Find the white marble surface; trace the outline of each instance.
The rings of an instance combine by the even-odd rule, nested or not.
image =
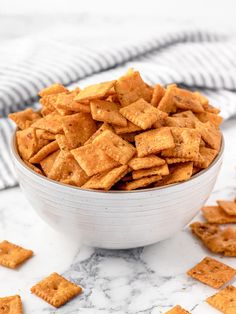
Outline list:
[[[16,294],[21,294],[24,306],[24,313],[37,314],[43,313],[82,314],[104,314],[108,313],[125,314],[154,314],[163,313],[176,304],[180,304],[194,314],[212,314],[219,313],[204,302],[207,297],[213,294],[215,290],[189,278],[185,272],[205,256],[210,255],[191,234],[187,228],[166,241],[145,248],[123,251],[111,251],[82,247],[76,240],[72,241],[65,236],[54,231],[41,220],[32,209],[19,188],[16,188],[0,192],[0,239],[5,239],[34,250],[35,256],[17,270],[11,270],[0,266],[0,297]],[[60,273],[83,287],[84,293],[76,298],[60,309],[56,310],[40,299],[30,293],[30,287],[53,271]],[[236,119],[232,119],[223,125],[223,130],[226,142],[225,156],[223,166],[217,183],[208,203],[212,205],[217,198],[233,199],[236,195]],[[217,256],[215,257],[236,268],[236,258],[223,258]]]

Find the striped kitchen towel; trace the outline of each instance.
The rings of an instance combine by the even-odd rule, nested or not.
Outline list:
[[[38,36],[17,40],[1,45],[0,50],[0,113],[3,117],[0,121],[0,189],[12,187],[18,184],[11,161],[9,143],[13,127],[11,123],[6,117],[8,113],[23,109],[30,106],[37,106],[37,92],[52,83],[59,82],[67,86],[78,84],[81,87],[94,82],[113,79],[122,75],[130,66],[140,71],[144,79],[150,84],[158,83],[167,84],[175,82],[188,88],[201,90],[211,101],[213,105],[222,109],[222,116],[226,119],[236,114],[236,43],[230,38],[221,34],[189,28],[183,29],[154,32],[143,37],[138,35],[130,40],[117,42],[115,37],[100,43],[95,44],[80,42],[78,35],[70,36],[70,40],[59,38],[42,37]]]

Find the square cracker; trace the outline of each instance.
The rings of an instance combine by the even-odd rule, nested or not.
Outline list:
[[[204,168],[208,168],[210,165],[214,160],[218,153],[217,150],[216,150],[202,146],[200,146],[199,151],[199,157],[200,157],[196,162],[195,160],[194,165],[195,167]]]
[[[15,245],[5,240],[0,243],[0,265],[10,268],[15,268],[31,257],[33,255],[33,251],[25,249],[25,248]]]
[[[157,175],[153,175],[155,176],[146,177],[136,180],[122,184],[120,187],[123,190],[134,190],[140,188],[142,188],[148,186],[153,183],[159,180],[161,180],[161,176]]]
[[[23,314],[22,303],[21,299],[19,295],[16,295],[12,296],[4,297],[0,298],[0,313],[3,314]]]
[[[139,157],[144,157],[151,154],[155,154],[165,149],[171,148],[175,147],[175,145],[173,137],[171,132],[169,128],[167,128],[163,127],[163,128],[147,131],[135,136],[135,142],[137,150],[138,156]]]
[[[170,117],[166,117],[165,120],[165,125],[171,127],[189,128],[195,128],[195,124],[193,120],[190,118],[180,117],[176,117],[172,116]]]
[[[196,128],[199,132],[201,134],[202,138],[211,148],[216,150],[219,151],[221,146],[221,140],[222,136],[220,131],[217,129],[216,129],[214,125],[209,122],[205,123],[200,122],[196,121],[195,124]]]
[[[103,123],[97,131],[84,143],[84,145],[91,144],[95,138],[101,134],[106,130],[114,131],[113,130],[113,129],[109,124],[105,123]]]
[[[112,81],[102,82],[102,83],[91,85],[87,87],[80,91],[78,95],[74,98],[74,101],[80,102],[81,101],[97,99],[102,99],[108,96],[109,92],[112,88],[114,85],[116,81],[114,80]]]
[[[188,90],[178,88],[176,86],[172,88],[172,93],[173,97],[172,100],[177,108],[179,108],[183,110],[190,110],[197,113],[204,112],[204,109],[198,97],[192,92]]]
[[[98,147],[104,151],[108,156],[121,164],[127,164],[131,158],[132,158],[136,151],[135,147],[121,138],[121,137],[109,130],[105,130],[105,131],[94,139],[93,143]]]
[[[51,113],[44,117],[35,121],[31,126],[35,128],[46,130],[54,134],[62,133],[62,118],[59,114]]]
[[[206,112],[198,113],[195,114],[196,116],[201,122],[205,123],[209,121],[211,123],[218,129],[221,124],[223,120],[223,118],[217,114],[208,112],[204,111]]]
[[[142,98],[148,102],[150,102],[152,97],[152,91],[144,82],[141,77],[139,72],[138,71],[134,71],[130,68],[127,73],[116,81],[115,88],[118,98],[122,106],[123,107],[127,106],[141,98]]]
[[[127,121],[122,115],[119,111],[120,107],[119,105],[113,102],[101,100],[94,100],[90,102],[91,112],[93,119],[99,121],[105,122],[121,126],[127,126]]]
[[[103,150],[99,148],[94,144],[93,143],[78,148],[71,151],[76,160],[84,171],[85,171],[88,176],[91,176],[95,174],[104,172],[104,171],[112,169],[120,165],[119,164],[119,163],[113,159],[108,156]]]
[[[52,168],[54,163],[60,152],[60,150],[58,150],[53,153],[49,155],[40,162],[40,165],[42,169],[46,176],[48,176],[48,175]]]
[[[152,97],[151,101],[151,105],[155,107],[157,107],[160,101],[164,95],[165,94],[165,90],[160,84],[156,84],[154,88]]]
[[[66,139],[71,150],[72,149],[82,146],[97,130],[97,127],[95,122],[92,118],[90,114],[84,113],[78,113],[76,114],[75,114],[63,117],[62,122],[63,128],[65,135]]]
[[[201,209],[205,219],[210,223],[221,224],[232,223],[236,223],[236,214],[235,216],[229,215],[222,209],[218,206],[206,206]]]
[[[36,134],[36,129],[34,128],[26,128],[28,129],[21,130],[16,132],[16,138],[18,151],[20,155],[22,158],[23,159],[28,161],[37,151],[38,146],[38,142]]]
[[[66,303],[76,296],[82,293],[82,288],[71,282],[65,279],[65,278],[54,272],[49,276],[41,281],[31,288],[31,292],[33,293],[37,296],[41,298],[53,306],[58,308]]]
[[[17,126],[22,130],[28,127],[35,121],[41,118],[41,117],[40,113],[36,112],[35,112],[30,108],[24,110],[19,112],[11,113],[8,116],[9,118],[14,121]]]
[[[235,215],[236,218],[236,203],[232,201],[230,201],[218,200],[217,202],[220,207],[221,207],[223,211],[229,215]]]
[[[51,169],[48,174],[48,177],[54,180],[61,182],[70,182],[71,185],[74,185],[79,187],[83,185],[88,179],[87,175],[77,162],[74,157],[70,152],[66,151],[60,151],[60,153],[55,157],[57,158],[53,161],[49,161],[53,164]]]
[[[230,285],[231,286],[228,286],[224,289],[218,292],[214,295],[210,297],[207,298],[206,302],[221,312],[225,314],[235,314],[236,312],[236,289],[235,287]]]
[[[39,92],[39,96],[41,97],[51,95],[57,94],[65,92],[68,92],[68,88],[67,90],[63,85],[56,83],[52,85],[46,88],[45,88]]]
[[[142,157],[143,158],[136,157],[132,158],[129,162],[129,166],[134,170],[137,170],[150,168],[164,165],[165,164],[165,160],[160,158],[160,157],[153,155],[148,155],[150,156]]]
[[[187,272],[188,275],[195,279],[199,280],[199,281],[212,287],[218,289],[220,288],[231,280],[236,274],[236,270],[229,266],[209,257],[205,257],[203,260],[194,267]]]
[[[170,310],[164,313],[167,314],[191,314],[180,306],[178,305],[175,306],[175,307]]]
[[[134,124],[145,130],[146,129],[151,128],[152,125],[158,120],[161,115],[162,117],[162,112],[141,98],[135,102],[131,104],[120,109],[120,113],[126,118]]]
[[[59,148],[59,146],[56,140],[52,142],[51,142],[40,149],[35,155],[30,158],[29,162],[32,163],[39,163],[45,158],[52,153],[58,150]]]
[[[155,175],[165,176],[169,174],[169,171],[168,166],[169,165],[165,164],[161,166],[154,167],[147,169],[134,170],[132,173],[132,177],[134,180],[139,179],[145,177],[149,177]]]
[[[177,110],[176,106],[173,100],[173,88],[176,86],[174,85],[169,85],[166,90],[164,95],[161,99],[157,107],[160,110],[169,114],[170,113],[175,113]]]
[[[121,166],[107,171],[103,173],[97,174],[93,176],[82,186],[83,188],[94,189],[110,190],[110,188],[124,176],[128,173],[129,169],[127,165],[123,165]]]
[[[120,134],[133,133],[139,131],[143,131],[142,128],[141,128],[138,126],[129,121],[127,121],[127,126],[123,127],[114,125],[113,128],[114,126],[115,133],[119,135]]]
[[[200,145],[200,141],[201,137],[198,131],[194,130],[196,129],[182,128],[172,127],[171,130],[174,139],[175,147],[168,149],[162,151],[162,156],[167,157],[172,157],[185,158],[193,161],[198,160],[199,151]]]
[[[170,174],[166,176],[160,181],[155,184],[155,186],[159,186],[171,184],[180,182],[188,180],[192,175],[193,167],[193,162],[187,162],[185,163],[177,164],[169,168]]]

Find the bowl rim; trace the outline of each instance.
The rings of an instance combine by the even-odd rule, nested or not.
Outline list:
[[[150,192],[165,189],[165,190],[170,189],[178,185],[178,186],[186,184],[196,179],[210,170],[221,158],[223,154],[225,146],[225,142],[224,139],[222,131],[221,133],[222,136],[221,141],[221,146],[219,152],[217,156],[208,168],[204,169],[199,172],[195,174],[189,179],[185,181],[181,182],[174,183],[164,186],[135,190],[128,191],[124,190],[108,190],[110,191],[98,190],[86,189],[79,187],[70,185],[53,180],[47,177],[36,172],[27,166],[23,160],[19,155],[16,143],[16,132],[19,130],[16,128],[12,134],[10,144],[11,152],[13,159],[17,161],[28,173],[32,175],[37,179],[44,180],[52,185],[59,186],[63,188],[70,189],[77,191],[84,192],[108,194],[124,194],[131,193]]]

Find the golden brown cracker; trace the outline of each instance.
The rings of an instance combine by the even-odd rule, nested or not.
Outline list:
[[[126,175],[129,170],[128,166],[127,165],[123,165],[121,166],[107,171],[103,173],[97,174],[91,177],[82,187],[84,188],[91,189],[95,189],[110,190],[113,185],[117,182],[124,176]]]
[[[167,164],[183,163],[187,162],[190,160],[185,158],[171,157],[166,157],[165,160]]]
[[[32,124],[32,127],[45,130],[50,132],[54,134],[62,133],[62,118],[60,115],[51,113],[53,114],[49,114],[43,118],[40,119],[36,121]]]
[[[160,157],[154,155],[150,155],[145,157],[139,158],[140,157],[135,157],[129,161],[129,166],[134,170],[146,169],[149,168],[161,166],[165,164],[165,160],[160,158]]]
[[[200,143],[200,133],[194,129],[172,127],[171,130],[174,139],[175,147],[174,147],[170,149],[163,150],[161,154],[165,157],[172,157],[185,158],[193,161],[198,159]]]
[[[64,182],[66,180],[70,180],[71,184],[79,187],[83,185],[88,179],[88,177],[84,170],[83,170],[77,162],[74,157],[70,152],[66,151],[60,151],[60,152],[56,157],[54,161],[51,169],[48,174],[49,178],[60,182]]]
[[[41,118],[41,114],[39,112],[35,112],[30,108],[24,110],[19,112],[11,113],[8,116],[9,118],[14,121],[18,128],[22,130],[29,127],[33,122]]]
[[[121,126],[127,126],[127,122],[126,117],[125,119],[119,111],[121,107],[117,104],[113,102],[101,100],[94,100],[90,102],[91,112],[93,119],[99,121],[105,122]]]
[[[221,140],[222,136],[220,131],[217,129],[216,129],[214,125],[209,122],[205,123],[203,123],[199,121],[200,122],[195,122],[196,128],[199,132],[201,135],[203,139],[211,148],[216,150],[219,151],[220,149],[221,144]]]
[[[62,120],[63,129],[70,148],[71,149],[79,147],[85,143],[97,130],[97,128],[95,122],[92,118],[90,114],[82,113],[79,113],[68,116],[65,116]]]
[[[124,133],[119,135],[122,139],[128,142],[133,143],[135,142],[135,136],[138,134],[135,132],[131,133]]]
[[[184,309],[179,305],[176,305],[175,307],[170,310],[164,313],[167,314],[190,314],[190,312],[189,312]]]
[[[199,280],[199,281],[216,289],[220,288],[227,283],[232,280],[232,279],[236,274],[236,270],[233,268],[214,259],[210,257],[205,257],[203,260],[187,272],[188,275],[195,279]]]
[[[135,142],[137,150],[138,156],[139,157],[144,157],[151,154],[155,154],[165,149],[172,148],[175,146],[173,137],[171,132],[169,128],[164,128],[163,126],[163,128],[147,131],[140,134],[135,137]]]
[[[230,201],[218,200],[217,202],[220,207],[221,207],[223,211],[229,215],[235,215],[236,218],[236,203],[232,201]]]
[[[23,314],[22,303],[21,299],[19,295],[13,295],[15,296],[1,297],[0,300],[0,313],[3,314]]]
[[[217,114],[208,112],[203,112],[201,113],[197,113],[195,114],[198,119],[202,122],[205,123],[209,121],[211,123],[218,129],[221,124],[223,120],[223,118]]]
[[[188,90],[177,88],[179,87],[173,87],[172,89],[172,93],[173,97],[172,100],[177,108],[181,109],[182,110],[190,110],[193,112],[199,113],[200,112],[204,112],[204,109],[198,97],[192,92]]]
[[[154,105],[152,106],[157,107],[160,101],[164,95],[165,94],[165,90],[160,84],[156,84],[154,87],[153,93],[151,101],[151,105]]]
[[[161,181],[156,183],[155,185],[156,187],[160,186],[165,185],[176,183],[188,180],[192,175],[193,166],[193,162],[185,162],[187,163],[176,164],[169,168],[170,174],[164,177]]]
[[[235,314],[236,312],[236,289],[235,287],[230,285],[231,286],[228,286],[224,289],[218,292],[212,296],[207,298],[206,302],[221,312],[225,314]]]
[[[177,110],[176,106],[173,100],[173,88],[176,86],[168,86],[163,97],[161,99],[157,107],[160,110],[169,114],[171,113],[175,113]]]
[[[166,117],[165,120],[165,125],[171,127],[189,128],[194,128],[195,126],[195,124],[193,120],[189,118],[180,117],[176,117],[172,116],[170,117]]]
[[[0,244],[0,265],[10,268],[15,268],[24,262],[28,259],[33,255],[33,252],[24,248],[4,240]]]
[[[45,158],[52,153],[58,150],[59,148],[59,146],[56,140],[52,142],[51,142],[45,146],[40,149],[37,153],[30,158],[29,162],[32,163],[39,163]]]
[[[40,129],[36,129],[36,135],[38,139],[47,140],[55,140],[56,136],[56,135],[48,131]],[[46,142],[45,143],[46,145]]]
[[[199,152],[199,156],[198,160],[194,162],[194,166],[200,168],[208,168],[210,165],[214,160],[218,153],[217,150],[216,150],[202,146],[202,148],[200,145]]]
[[[127,121],[127,126],[123,127],[114,125],[113,128],[114,126],[115,133],[119,135],[122,134],[128,133],[132,133],[140,131],[143,131],[142,128],[141,128],[138,126],[129,121]]]
[[[46,175],[47,177],[48,175],[51,170],[56,159],[60,152],[60,150],[59,150],[49,155],[45,158],[42,161],[41,159],[40,165],[43,171]]]
[[[218,206],[206,206],[201,209],[204,217],[209,223],[221,224],[232,223],[236,223],[236,215],[234,216],[229,215],[223,210]]]
[[[217,225],[208,223],[195,222],[190,225],[190,230],[191,228],[192,233],[199,237],[202,241],[203,240],[213,235],[218,234],[219,230],[219,228]]]
[[[34,171],[39,174],[43,174],[41,170],[37,167],[26,160],[24,160],[24,162],[28,167]]]
[[[134,124],[138,126],[144,130],[149,128],[158,120],[161,115],[161,111],[154,107],[143,99],[142,98],[131,104],[120,109],[120,113],[126,118]]]
[[[157,180],[161,180],[161,176],[157,175],[153,175],[155,176],[146,177],[136,180],[122,184],[121,189],[124,190],[134,190],[139,188],[143,188],[148,186],[153,183],[159,181]]]
[[[46,88],[45,88],[39,92],[39,96],[42,97],[50,95],[57,94],[65,92],[69,92],[68,91],[63,85],[56,83],[52,85]]]
[[[56,273],[52,273],[52,274],[35,285],[31,288],[31,292],[33,293],[37,296],[41,298],[53,306],[58,308],[66,303],[76,296],[82,293],[82,288],[71,282],[67,280],[63,277]]]
[[[87,87],[80,91],[78,95],[74,98],[75,101],[80,102],[85,100],[102,99],[108,95],[109,95],[109,91],[111,90],[114,85],[116,81],[114,80],[112,81],[102,82],[102,83],[91,85]]]
[[[121,77],[116,81],[115,88],[118,98],[122,106],[123,107],[127,106],[141,98],[142,98],[148,102],[150,102],[152,97],[152,92],[149,87],[145,84],[141,77],[139,72],[130,69],[125,75]]]
[[[94,139],[93,143],[98,147],[104,151],[108,156],[121,164],[127,164],[131,158],[132,158],[136,151],[135,147],[121,138],[121,137],[109,130],[105,130],[105,131]]]
[[[60,149],[61,150],[70,151],[73,147],[73,145],[69,142],[64,134],[57,134],[55,137]]]
[[[18,151],[23,160],[28,160],[36,153],[38,145],[38,143],[36,135],[36,129],[34,128],[26,128],[28,129],[17,131],[16,134],[16,138]]]
[[[149,177],[155,175],[165,176],[169,174],[169,171],[168,166],[169,165],[165,164],[161,166],[154,167],[147,169],[134,170],[132,173],[132,177],[134,180],[139,179],[145,177]]]
[[[120,165],[119,164],[119,163],[113,159],[108,156],[104,151],[92,143],[78,148],[71,151],[71,152],[83,170],[86,172],[88,176],[91,176],[95,174],[104,172],[104,171],[112,169]]]
[[[90,144],[92,143],[94,139],[106,130],[114,131],[113,130],[113,129],[109,124],[105,123],[103,123],[95,133],[83,144],[85,145]]]

